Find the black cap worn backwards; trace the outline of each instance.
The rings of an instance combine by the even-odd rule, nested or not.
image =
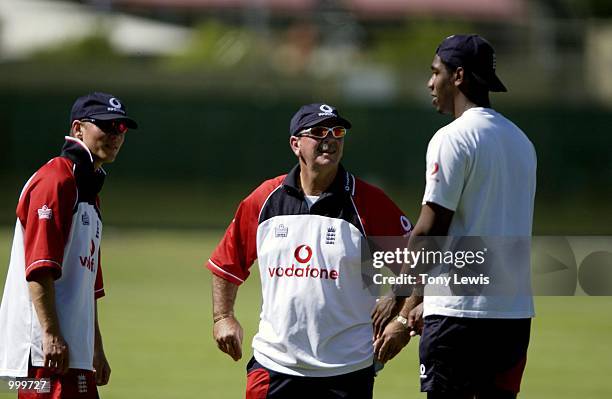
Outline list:
[[[496,65],[496,59],[495,52],[491,44],[479,35],[471,34],[469,35],[452,35],[443,40],[441,44],[437,47],[436,53],[445,64],[455,68],[462,67],[467,71],[472,73],[478,82],[488,87],[489,90],[495,92],[506,92],[507,90],[501,81],[496,75],[495,71]]]
[[[129,128],[136,129],[138,126],[134,120],[127,116],[126,108],[119,99],[111,94],[99,92],[94,92],[78,98],[73,105],[71,112],[71,121],[78,120],[85,118],[90,118],[98,120],[108,120],[119,119],[124,120]]]
[[[339,115],[336,108],[327,104],[321,103],[313,103],[301,107],[292,118],[290,124],[290,135],[296,135],[303,130],[315,126],[324,121],[333,120],[338,126],[342,126],[348,129],[351,128],[351,123]]]

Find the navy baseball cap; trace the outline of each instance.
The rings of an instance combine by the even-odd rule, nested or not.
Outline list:
[[[134,120],[127,116],[126,108],[120,100],[111,94],[99,92],[94,92],[78,98],[73,105],[71,112],[71,121],[78,120],[85,118],[90,118],[98,120],[109,120],[120,119],[124,121],[129,128],[136,129],[138,126]]]
[[[490,43],[480,36],[475,34],[468,35],[452,35],[443,40],[441,44],[437,47],[436,53],[445,64],[456,68],[461,66],[473,74],[478,82],[488,87],[489,90],[495,92],[507,92],[506,88],[497,76],[495,72],[496,66],[496,59],[495,52]]]
[[[301,107],[292,118],[290,124],[290,135],[296,135],[303,130],[315,126],[324,121],[333,120],[337,123],[337,126],[342,126],[348,129],[351,128],[351,122],[340,116],[336,108],[324,103],[312,103]]]

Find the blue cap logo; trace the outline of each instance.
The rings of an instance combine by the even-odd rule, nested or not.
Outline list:
[[[319,109],[323,112],[318,114],[320,115],[318,116],[326,116],[333,115],[333,108],[330,106],[326,104],[322,104]]]
[[[340,116],[336,108],[324,103],[313,103],[302,106],[291,119],[290,126],[290,135],[297,135],[301,130],[315,126],[325,121],[332,120],[339,126],[342,126],[348,129],[351,128],[351,122]]]
[[[109,99],[109,104],[114,108],[122,108],[122,104],[121,103],[117,98],[114,97]]]

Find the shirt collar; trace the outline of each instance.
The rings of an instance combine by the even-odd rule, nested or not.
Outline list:
[[[88,192],[95,194],[99,193],[103,185],[106,173],[101,167],[94,171],[93,157],[86,145],[82,141],[70,136],[65,136],[66,140],[62,149],[60,156],[70,160],[75,164],[74,172],[78,186]]]
[[[92,155],[90,151],[84,143],[80,140],[70,136],[65,136],[65,140],[66,140],[62,149],[61,156],[68,158],[76,164],[89,164],[93,169],[93,159]]]
[[[352,189],[352,180],[349,174],[340,163],[337,173],[331,185],[323,192],[321,196],[325,196],[335,194],[350,193]],[[292,168],[283,181],[283,186],[294,193],[299,193],[302,197],[304,194],[299,184],[300,172],[300,165],[298,164]]]

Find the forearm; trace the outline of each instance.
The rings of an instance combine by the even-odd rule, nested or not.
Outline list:
[[[432,203],[428,203],[423,206],[418,220],[408,239],[407,248],[412,253],[441,251],[440,245],[436,237],[446,236],[454,213],[453,211]],[[432,265],[426,262],[415,261],[415,263],[409,265],[405,263],[402,272],[414,277],[415,282],[400,292],[410,296],[410,299],[405,301],[404,310],[411,310],[422,302],[424,287],[419,278],[422,274],[429,274]]]
[[[56,309],[54,280],[50,272],[43,271],[39,271],[34,280],[29,282],[28,285],[30,296],[43,332],[54,335],[60,335],[60,330],[59,321]]]
[[[400,315],[406,318],[408,318],[410,311],[423,302],[423,296],[413,293],[410,297],[406,298],[402,307],[399,312]]]
[[[30,296],[36,312],[42,331],[42,348],[44,356],[43,362],[43,366],[50,369],[53,372],[63,374],[69,370],[69,348],[62,335],[56,308],[54,280],[51,272],[44,270],[38,270],[28,285]]]
[[[96,385],[106,385],[110,379],[111,370],[105,355],[103,347],[102,338],[98,322],[97,301],[95,307],[95,325],[94,336],[95,334],[93,361],[93,365],[95,372]]]
[[[212,290],[213,312],[213,318],[216,320],[224,316],[233,315],[235,301],[237,294],[238,286],[218,276],[213,274],[212,279]]]
[[[94,345],[95,351],[103,351],[103,345],[102,338],[99,326],[98,318],[97,305],[97,301],[95,304],[95,337]]]

